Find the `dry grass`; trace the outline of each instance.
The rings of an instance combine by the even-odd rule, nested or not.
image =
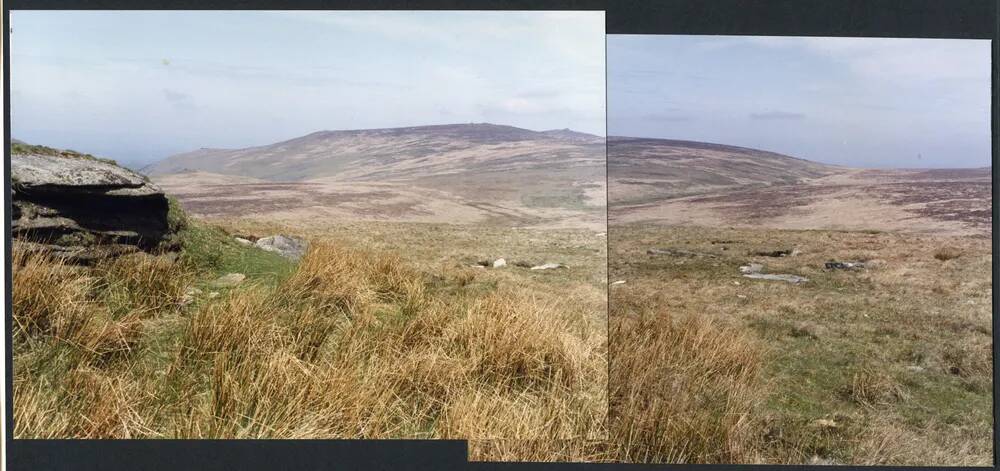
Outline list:
[[[946,246],[947,247],[942,247],[934,251],[934,258],[941,261],[946,261],[956,259],[962,256],[963,252],[959,249],[954,247]]]
[[[849,388],[845,392],[852,400],[865,407],[874,408],[881,406],[888,406],[907,399],[909,395],[905,388],[890,375],[877,369],[868,367],[854,374]]]
[[[630,288],[625,288],[614,293],[611,316],[612,321],[610,437],[612,460],[629,462],[695,463],[699,462],[756,463],[761,459],[757,440],[762,432],[758,412],[766,396],[759,377],[764,352],[754,340],[734,329],[720,325],[705,317],[672,314],[670,309],[663,308],[653,295]]]
[[[663,448],[628,455],[628,460],[666,462],[891,464],[896,465],[985,465],[992,462],[992,307],[991,251],[989,239],[870,232],[802,231],[630,225],[612,228],[610,264],[611,279],[625,279],[628,284],[611,288],[611,302],[628,308],[611,310],[611,404],[609,430],[617,438],[619,417],[642,416],[630,430],[642,437],[668,437],[667,432],[641,433],[647,430],[667,430],[670,422],[654,422],[657,397],[666,397],[681,408],[686,403],[709,417],[688,414],[697,421],[688,431],[663,441]],[[729,365],[752,365],[754,380],[730,373],[732,383],[689,380],[674,382],[667,357],[685,352],[684,342],[670,341],[671,347],[646,353],[650,345],[668,338],[680,326],[692,331],[703,330],[700,354],[708,357],[732,355]],[[713,433],[711,417],[740,417],[716,413],[724,403],[745,414],[744,428],[724,428],[734,435],[705,448],[719,453],[684,452],[705,437],[724,437]],[[737,268],[749,262],[762,263],[770,273],[794,273],[811,279],[802,285],[744,279]],[[827,260],[865,261],[863,270],[825,270]],[[701,256],[647,255],[647,248],[672,246]],[[710,376],[712,370],[692,351],[683,362]],[[637,407],[622,410],[621,390],[635,389]],[[754,253],[797,248],[798,256],[764,257]],[[622,358],[641,358],[626,368],[634,373],[616,374]],[[731,351],[743,344],[757,356],[737,356]],[[697,400],[716,396],[710,405],[697,404]],[[614,437],[611,443],[629,443]]]
[[[606,333],[601,326],[581,321],[576,305],[518,283],[481,282],[466,270],[428,274],[384,250],[361,249],[317,239],[298,266],[279,278],[263,273],[213,299],[204,296],[187,306],[178,302],[190,286],[208,283],[218,273],[197,265],[197,257],[181,260],[148,256],[125,257],[89,268],[74,267],[14,247],[14,315],[17,322],[14,405],[17,437],[104,438],[172,437],[177,438],[587,438],[603,430],[606,410]],[[228,261],[201,257],[223,267]]]
[[[765,352],[755,340],[743,333],[704,317],[672,314],[655,290],[622,288],[612,291],[609,397],[608,436],[589,440],[478,440],[470,443],[470,458],[485,461],[544,461],[663,462],[667,463],[700,462],[757,463],[763,459],[761,437],[766,433],[761,413],[767,394],[760,376]]]

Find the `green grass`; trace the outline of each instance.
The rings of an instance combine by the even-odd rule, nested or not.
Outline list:
[[[762,374],[770,393],[761,412],[767,424],[757,443],[769,463],[806,463],[815,457],[839,463],[870,464],[974,464],[988,461],[991,438],[991,367],[987,353],[991,333],[989,310],[991,291],[990,246],[979,239],[919,236],[871,231],[799,231],[647,226],[611,227],[611,279],[627,279],[628,286],[659,294],[661,306],[676,315],[706,316],[750,332],[768,352]],[[742,278],[737,267],[751,261],[764,264],[766,272],[800,274],[811,281],[797,285]],[[828,260],[880,260],[872,268],[854,271],[824,270],[823,263]],[[717,257],[687,257],[645,254],[652,247],[669,247],[713,254]],[[800,248],[800,256],[775,258],[752,255],[759,250],[791,249]],[[940,254],[943,247],[962,256],[961,263]],[[817,426],[816,420],[834,420],[836,427]],[[876,392],[872,403],[859,384]]]
[[[217,228],[201,224],[192,224],[180,233],[179,240],[183,249],[181,259],[206,275],[205,281],[230,273],[242,273],[251,280],[270,285],[275,285],[289,276],[295,269],[295,263],[275,253],[262,250],[252,246],[245,246],[235,241],[234,237]]]

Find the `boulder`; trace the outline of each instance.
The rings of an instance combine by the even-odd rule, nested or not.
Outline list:
[[[119,166],[113,162],[70,151],[61,151],[40,146],[14,145],[11,150],[12,236],[26,243],[28,248],[50,251],[74,261],[86,263],[98,259],[141,250],[148,251],[173,247],[172,236],[176,229],[168,220],[169,205],[164,193],[144,176]]]
[[[505,259],[504,258],[500,258],[496,260],[492,263],[493,268],[499,268],[506,267],[507,264]]]
[[[300,259],[305,253],[308,247],[308,242],[304,239],[282,235],[273,235],[275,236],[264,237],[257,240],[254,245],[263,250],[276,253],[284,257],[295,260]]]

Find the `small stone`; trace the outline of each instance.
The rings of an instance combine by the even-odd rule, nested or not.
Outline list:
[[[237,286],[245,280],[246,276],[240,273],[230,273],[220,277],[213,282],[212,285],[219,288],[229,288]]]
[[[235,237],[234,240],[242,245],[247,246],[253,245],[253,242],[247,239],[239,237]]]
[[[760,273],[764,268],[762,264],[756,263],[750,263],[750,264],[739,267],[739,271],[744,274],[749,274]]]
[[[611,285],[618,285],[625,284],[626,282],[626,280],[618,280],[613,282],[612,281]]]
[[[506,267],[507,264],[505,259],[503,258],[499,258],[493,262],[493,268],[499,268]]]
[[[563,265],[558,263],[544,263],[546,264],[531,267],[530,270],[544,270],[562,268],[567,268]]]
[[[811,422],[810,426],[818,428],[837,428],[838,424],[834,420],[828,419],[818,419]]]
[[[739,299],[747,299],[747,297],[746,295],[738,294],[735,296]]]
[[[907,370],[911,372],[915,372],[920,373],[918,372],[922,372],[926,369],[924,367],[917,365],[911,365],[906,367]]]
[[[841,464],[833,459],[828,458],[824,458],[817,455],[813,455],[810,459],[808,464],[811,465],[828,466]]]

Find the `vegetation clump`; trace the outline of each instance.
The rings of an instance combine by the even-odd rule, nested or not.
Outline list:
[[[13,256],[15,343],[15,435],[20,438],[563,438],[582,438],[602,426],[605,410],[603,332],[572,325],[578,314],[559,302],[543,302],[524,287],[478,283],[463,273],[441,277],[430,276],[390,252],[354,247],[327,240],[315,240],[299,264],[252,246],[241,245],[220,228],[187,219],[179,212],[170,219],[179,232],[180,256],[134,254],[84,267],[64,263],[60,259],[28,251],[15,241]],[[235,287],[217,288],[210,283],[222,273],[246,273],[247,281]]]

